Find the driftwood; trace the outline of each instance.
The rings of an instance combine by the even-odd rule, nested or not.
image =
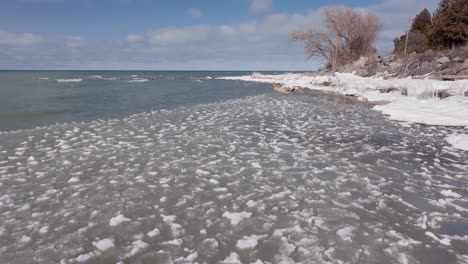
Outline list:
[[[468,75],[443,75],[442,78],[442,80],[448,81],[461,80],[468,79]]]

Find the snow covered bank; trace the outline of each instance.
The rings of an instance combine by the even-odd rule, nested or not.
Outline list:
[[[303,87],[318,90],[324,90],[342,94],[366,97],[370,101],[374,101],[383,100],[391,102],[390,104],[375,106],[374,109],[380,111],[393,120],[430,125],[455,126],[468,126],[468,97],[463,96],[465,92],[468,92],[468,80],[461,80],[449,82],[434,80],[408,79],[395,79],[385,80],[381,78],[365,78],[345,73],[338,73],[334,76],[309,76],[302,74],[291,74],[273,75],[253,74],[252,76],[222,77],[219,79],[247,81],[265,83],[279,83],[287,87]],[[440,95],[451,95],[441,100]]]

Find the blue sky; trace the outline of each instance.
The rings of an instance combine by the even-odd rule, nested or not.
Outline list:
[[[320,26],[320,10],[323,6],[342,4],[376,12],[383,21],[384,29],[376,45],[380,53],[385,54],[391,50],[392,39],[404,32],[410,18],[426,7],[433,11],[439,0],[362,0],[358,1],[338,0],[323,1],[287,0],[177,0],[170,1],[154,0],[6,0],[0,2],[0,68],[5,69],[129,69],[222,70],[311,70],[321,65],[321,59],[305,60],[302,46],[290,40],[289,35],[294,30]]]

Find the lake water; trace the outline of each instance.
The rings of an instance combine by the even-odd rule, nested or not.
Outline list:
[[[98,119],[104,119],[124,117],[128,115],[147,111],[206,103],[260,94],[269,91],[265,85],[251,84],[238,85],[233,82],[209,79],[219,76],[249,74],[245,72],[196,72],[102,71],[0,71],[0,130],[14,130],[74,121],[90,121]]]
[[[449,148],[444,139],[453,129],[401,124],[388,120],[365,104],[337,104],[328,96],[317,92],[288,96],[272,93],[270,86],[205,78],[238,73],[117,73],[14,72],[3,73],[1,90],[2,110],[0,140],[0,263],[340,263],[468,263],[468,153]],[[58,82],[54,79],[84,79],[80,82]],[[90,74],[119,80],[90,79]],[[149,81],[127,82],[144,78]]]

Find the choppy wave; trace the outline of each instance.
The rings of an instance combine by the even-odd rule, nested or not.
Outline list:
[[[56,79],[57,82],[62,83],[69,83],[80,82],[84,79],[78,78],[74,79]]]
[[[146,79],[134,79],[132,80],[128,80],[129,83],[134,83],[147,82],[150,80]]]

